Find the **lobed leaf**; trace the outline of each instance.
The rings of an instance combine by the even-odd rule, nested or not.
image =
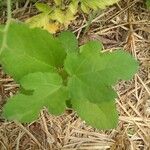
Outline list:
[[[6,105],[4,106],[3,111],[3,116],[8,119],[11,120],[16,120],[24,123],[33,121],[38,118],[38,115],[40,111],[43,107],[47,107],[50,113],[57,115],[61,114],[65,109],[66,108],[66,104],[65,103],[68,97],[67,93],[67,89],[63,86],[61,77],[57,74],[53,73],[43,73],[37,72],[39,73],[35,73],[29,74],[23,78],[20,82],[24,89],[29,90],[33,90],[33,94],[31,95],[25,95],[21,93],[17,94],[17,95],[9,99]]]
[[[93,127],[101,129],[111,129],[116,127],[118,122],[118,115],[117,111],[115,107],[115,102],[114,100],[110,101],[101,102],[100,105],[96,105],[96,104],[90,102],[89,100],[85,99],[75,99],[71,101],[72,103],[73,108],[77,111],[77,113],[82,119],[86,121],[86,123],[91,125]]]
[[[99,9],[103,9],[107,7],[105,6],[109,6],[113,4],[118,2],[120,0],[106,0],[108,1],[104,0],[91,0],[93,1],[87,0],[80,0],[81,4],[81,9],[86,13],[88,13],[90,9],[96,10]]]
[[[110,118],[108,119],[107,120],[108,114],[107,110],[108,112],[107,106],[108,106],[113,110],[115,110],[114,106],[112,102],[117,96],[112,87],[117,81],[121,79],[128,80],[132,78],[132,77],[136,72],[138,68],[138,64],[136,60],[135,60],[127,53],[120,50],[110,53],[104,53],[100,52],[101,48],[101,43],[92,41],[80,47],[80,53],[78,54],[74,53],[70,53],[67,57],[65,61],[65,68],[69,75],[68,87],[70,95],[73,104],[77,102],[78,103],[82,105],[87,104],[87,108],[89,105],[89,112],[90,110],[90,106],[93,102],[93,111],[96,104],[97,106],[96,111],[102,111],[105,116],[100,114],[99,118],[104,118],[99,120],[101,122],[106,119],[105,123],[107,124],[109,119],[110,121],[110,126],[112,125],[112,128],[114,124],[112,124]],[[87,109],[82,109],[82,111],[79,109],[83,108],[80,106],[74,105],[76,110],[83,118],[93,125],[93,123],[91,122],[96,122],[95,118],[93,116],[93,121],[92,121],[90,122],[91,118],[88,118],[88,114]],[[114,122],[118,122],[115,119],[118,117],[114,115],[112,119],[113,120],[114,118]],[[79,103],[79,101],[84,101],[83,100],[90,101],[88,102],[83,102]],[[107,107],[103,109],[103,104]],[[102,126],[103,125],[99,126],[101,128]],[[110,112],[111,114],[111,109]]]
[[[33,29],[30,28],[24,24],[20,23],[12,23],[9,28],[7,38],[8,36],[7,42],[7,46],[0,57],[0,60],[5,72],[9,74],[15,78],[18,81],[25,75],[29,74],[27,73],[40,72],[52,72],[56,70],[57,68],[61,68],[63,65],[66,54],[65,50],[62,45],[57,38],[55,38],[46,31],[37,28]],[[2,33],[1,35],[0,33],[0,42],[3,37]]]

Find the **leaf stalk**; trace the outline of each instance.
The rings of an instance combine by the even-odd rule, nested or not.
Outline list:
[[[6,25],[3,31],[3,38],[2,45],[0,49],[0,56],[3,51],[7,46],[7,35],[8,31],[11,21],[12,16],[11,11],[11,0],[7,0],[7,20]]]

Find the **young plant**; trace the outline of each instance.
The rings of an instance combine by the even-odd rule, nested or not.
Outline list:
[[[7,33],[7,44],[0,57],[0,61],[5,72],[13,77],[20,86],[19,92],[14,96],[8,99],[3,109],[3,116],[9,120],[17,120],[24,123],[30,122],[36,120],[40,111],[45,106],[51,114],[58,115],[64,112],[67,107],[66,103],[69,101],[72,107],[83,120],[94,127],[102,129],[107,129],[116,127],[118,120],[118,115],[115,106],[115,99],[117,95],[112,87],[119,79],[129,80],[137,72],[138,64],[136,60],[129,54],[121,50],[117,50],[113,52],[102,52],[102,44],[97,41],[91,41],[79,47],[75,35],[70,32],[63,32],[57,38],[45,31],[38,28],[31,29],[26,24],[12,22]],[[0,46],[3,39],[3,32],[0,30]]]

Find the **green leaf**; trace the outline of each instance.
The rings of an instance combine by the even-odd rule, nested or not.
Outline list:
[[[73,0],[67,5],[65,9],[63,8],[64,6],[62,1],[60,0],[54,0],[55,4],[52,6],[46,5],[48,4],[40,3],[36,3],[36,5],[37,9],[41,11],[41,13],[26,20],[26,24],[27,22],[30,26],[31,27],[39,27],[44,29],[50,32],[51,33],[55,33],[59,31],[63,28],[67,29],[69,24],[70,24],[72,20],[75,20],[75,14],[76,14],[78,9],[78,5],[79,1],[77,0]]]
[[[20,23],[12,23],[8,31],[7,40],[7,46],[3,52],[1,57],[0,60],[2,64],[4,71],[14,77],[17,81],[25,75],[29,73],[38,72],[52,72],[58,68],[62,68],[66,54],[65,50],[62,46],[58,39],[53,37],[53,36],[46,31],[37,28],[33,29],[29,28],[27,25]],[[0,35],[0,42],[3,37],[1,33]]]
[[[54,9],[47,4],[41,3],[36,2],[38,3],[34,4],[36,5],[36,7],[41,13],[32,17],[27,19],[25,22],[32,28],[33,28],[37,27],[42,28],[50,32],[50,33],[54,33],[56,32],[58,27],[57,26],[56,24],[56,28],[53,28],[50,23],[50,19],[49,15],[53,10]],[[53,23],[52,25],[55,27],[55,26]]]
[[[38,115],[40,111],[41,108],[42,110],[42,105],[39,105],[38,101],[34,101],[31,96],[21,94],[17,94],[17,95],[7,100],[9,101],[4,105],[3,110],[3,115],[2,113],[3,117],[4,117],[9,120],[16,120],[22,122],[29,122],[37,119],[38,117]],[[33,108],[35,109],[32,109]]]
[[[101,110],[101,105],[105,103],[112,104],[111,102],[117,96],[112,87],[112,86],[116,84],[117,81],[121,79],[128,80],[132,78],[132,77],[136,72],[138,68],[138,64],[137,61],[132,58],[131,55],[125,52],[120,50],[110,53],[104,53],[100,52],[102,45],[98,42],[96,42],[92,41],[83,46],[80,47],[80,52],[79,54],[73,53],[68,54],[68,55],[65,61],[65,68],[69,75],[70,76],[68,84],[68,87],[72,101],[80,100],[87,100],[91,103],[97,104],[97,105]],[[107,112],[104,107],[103,113],[107,116]],[[80,110],[75,108],[77,112]],[[83,119],[88,120],[88,117]],[[110,107],[112,108],[115,106],[113,105]],[[100,122],[102,121],[101,119]]]
[[[94,10],[101,9],[105,9],[107,5],[108,6],[109,6],[113,4],[118,2],[120,0],[106,0],[108,1],[104,0],[91,0],[93,1],[87,0],[80,0],[81,4],[81,9],[86,13],[88,13],[90,9],[90,8]]]
[[[48,13],[53,9],[47,4],[37,2],[35,5],[38,10],[45,13]]]
[[[57,5],[61,5],[62,1],[63,0],[54,0],[55,4]]]
[[[41,28],[48,31],[48,32],[53,34],[57,32],[60,28],[60,26],[58,22],[55,22],[51,20],[50,19],[49,13],[41,13],[39,14],[27,19],[25,22],[32,28],[37,28],[35,27]]]
[[[64,10],[59,9],[61,8],[55,8],[54,12],[49,15],[50,19],[55,21],[56,20],[61,24],[62,24],[66,27],[69,25],[72,20],[75,20],[75,15],[74,17],[75,13],[74,15],[73,12],[72,13],[70,9]]]
[[[59,39],[63,46],[66,51],[70,53],[71,52],[77,52],[78,48],[78,42],[75,35],[72,33],[68,31],[60,33],[59,38]]]
[[[0,25],[0,32],[3,32],[5,27],[4,25]]]
[[[38,72],[40,73],[35,73],[29,74],[23,78],[20,82],[24,89],[29,90],[33,90],[33,95],[25,95],[20,93],[13,97],[9,99],[6,105],[4,106],[3,111],[3,116],[8,119],[11,120],[16,120],[24,123],[33,121],[38,118],[38,115],[40,111],[43,107],[47,107],[50,113],[57,115],[61,114],[65,109],[66,108],[66,104],[65,103],[68,97],[66,88],[62,85],[62,80],[60,76],[54,73],[42,73]]]
[[[75,15],[77,13],[78,9],[79,0],[72,0],[69,5],[68,8],[68,14],[69,12]]]
[[[118,116],[117,111],[115,107],[115,103],[112,99],[112,101],[105,101],[101,102],[100,106],[96,105],[97,104],[92,103],[85,99],[75,99],[77,100],[72,100],[72,104],[74,109],[76,110],[78,115],[88,124],[92,126],[93,127],[103,129],[111,129],[116,127],[118,122]]]
[[[126,52],[119,50],[110,53],[102,51],[103,45],[97,41],[92,41],[78,48],[78,43],[73,33],[65,32],[56,37],[53,36],[47,32],[37,28],[33,29],[30,28],[24,24],[18,23],[11,23],[10,27],[7,34],[7,39],[5,48],[0,57],[0,60],[5,71],[14,77],[21,85],[20,92],[15,96],[9,99],[3,110],[3,116],[10,120],[17,120],[23,122],[30,122],[37,119],[39,112],[43,107],[47,107],[52,114],[58,115],[63,112],[66,107],[66,103],[74,108],[77,112],[86,122],[94,127],[104,129],[113,128],[116,126],[118,119],[118,115],[115,108],[115,104],[114,100],[117,95],[112,86],[116,84],[118,80],[122,79],[127,80],[131,79],[133,75],[137,72],[138,64],[136,60],[131,57],[131,55]],[[0,31],[0,46],[3,40],[3,31]],[[56,74],[57,71],[60,75]],[[67,84],[67,87],[63,86]]]
[[[39,14],[34,16],[26,20],[26,23],[32,28],[39,27],[40,28],[44,28],[49,22],[49,18],[48,13],[41,13]]]

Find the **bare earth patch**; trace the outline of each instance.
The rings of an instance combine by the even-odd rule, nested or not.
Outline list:
[[[49,114],[46,109],[41,111],[39,118],[37,121],[30,124],[23,125],[17,122],[9,122],[0,118],[0,150],[149,150],[150,148],[150,12],[145,7],[142,0],[135,0],[131,1],[122,1],[118,4],[113,6],[102,12],[102,11],[92,18],[90,25],[86,24],[87,17],[82,14],[70,25],[70,29],[74,31],[79,39],[80,43],[84,43],[89,40],[94,39],[102,41],[105,47],[108,51],[112,51],[117,48],[124,47],[125,50],[130,52],[138,61],[140,65],[138,74],[135,75],[132,81],[125,82],[121,81],[115,88],[118,94],[118,99],[116,99],[116,104],[119,115],[119,123],[116,129],[105,131],[94,129],[86,124],[78,117],[74,111],[70,110],[66,110],[66,112],[60,116],[56,117]],[[6,98],[14,94],[19,86],[9,77],[4,74],[1,67],[0,70],[0,113],[3,105],[6,102]],[[35,13],[35,12],[28,0],[27,3],[21,8],[16,8],[14,11],[14,16],[22,20]],[[1,22],[5,21],[2,15],[0,19]]]

